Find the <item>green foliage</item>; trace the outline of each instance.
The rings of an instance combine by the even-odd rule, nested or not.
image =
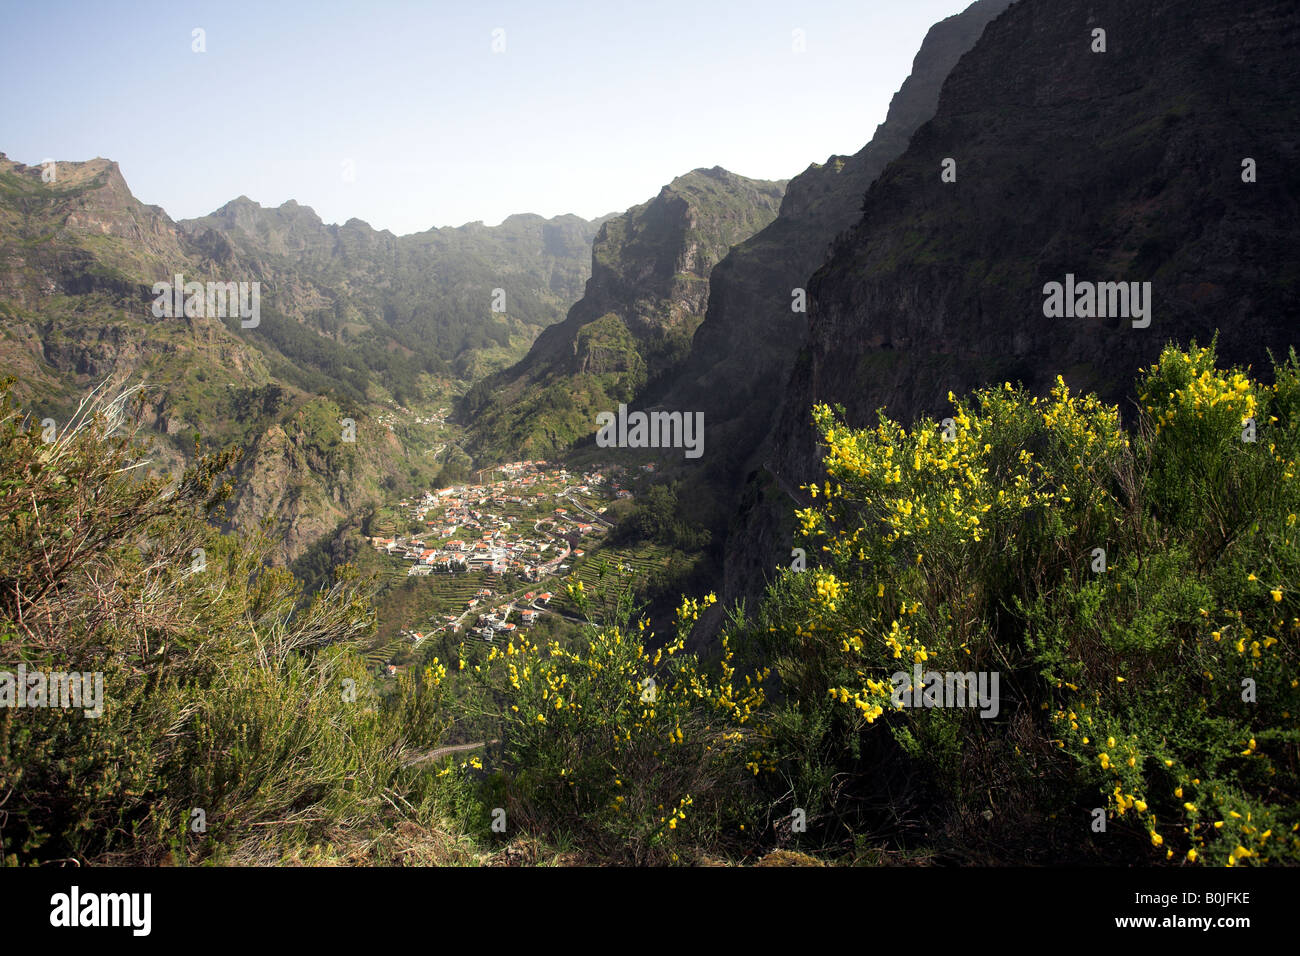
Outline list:
[[[754,649],[770,657],[780,680],[783,712],[773,719],[775,759],[795,797],[816,800],[827,841],[851,832],[906,838],[905,819],[924,820],[932,848],[962,860],[1047,861],[1074,859],[1228,864],[1300,861],[1300,785],[1297,780],[1300,641],[1300,543],[1297,539],[1300,369],[1294,356],[1276,366],[1271,387],[1238,370],[1217,371],[1212,348],[1169,349],[1138,383],[1142,407],[1135,434],[1126,438],[1116,409],[1070,395],[1062,382],[1044,401],[1007,387],[980,389],[970,401],[956,399],[948,422],[920,421],[909,431],[883,417],[875,430],[846,429],[825,406],[814,413],[827,451],[828,481],[809,490],[822,502],[800,513],[810,569],[784,572],[762,609]],[[909,706],[915,671],[999,674],[999,708],[983,717],[977,707]],[[1093,832],[1092,808],[1102,807],[1109,821],[1105,835]]]
[[[367,585],[343,567],[332,586],[304,602],[292,575],[262,562],[270,544],[264,536],[219,536],[207,523],[230,490],[222,476],[238,457],[235,451],[201,457],[179,478],[146,475],[125,412],[126,396],[93,401],[49,443],[12,408],[7,382],[0,398],[0,622],[0,671],[89,672],[103,674],[103,715],[52,707],[0,708],[0,850],[6,863],[57,860],[148,863],[215,859],[265,863],[322,854],[321,844],[361,856],[390,827],[435,820],[438,800],[427,779],[405,766],[409,754],[436,742],[448,726],[439,664],[405,678],[399,693],[379,699],[354,648],[374,629]],[[191,829],[196,809],[206,816],[206,833]]]
[[[678,611],[677,638],[654,652],[645,618],[634,623],[629,589],[616,590],[607,624],[594,623],[568,648],[556,640],[543,647],[523,639],[492,650],[470,668],[500,707],[504,777],[499,780],[506,816],[527,832],[576,837],[586,851],[610,859],[641,863],[678,861],[681,847],[717,844],[721,833],[743,827],[750,780],[761,770],[752,722],[762,704],[761,674],[740,679],[726,646],[715,668],[707,668],[683,650],[685,638],[701,609],[716,600],[684,601]],[[570,596],[581,609],[590,610],[590,597],[581,581],[570,581]]]
[[[678,483],[650,485],[637,499],[631,513],[620,523],[611,538],[611,542],[644,540],[688,551],[697,551],[708,546],[710,533],[684,520],[677,493]]]

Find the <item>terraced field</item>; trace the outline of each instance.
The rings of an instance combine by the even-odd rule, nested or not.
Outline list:
[[[393,505],[387,505],[379,507],[371,521],[372,533],[377,536],[388,537],[393,537],[406,530],[407,520],[403,510]]]
[[[583,582],[587,594],[609,586],[611,578],[617,578],[620,565],[630,569],[633,576],[634,586],[645,582],[654,573],[663,569],[668,562],[669,550],[658,544],[644,544],[638,546],[615,549],[598,548],[589,551],[572,565],[572,573]],[[555,593],[553,605],[556,609],[568,613],[577,613],[561,581],[556,582],[558,586],[550,589]],[[599,569],[602,561],[608,565],[604,581],[599,580]]]

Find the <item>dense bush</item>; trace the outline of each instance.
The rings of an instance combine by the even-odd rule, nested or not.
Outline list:
[[[763,703],[762,673],[740,677],[725,646],[717,665],[707,668],[683,649],[689,629],[715,597],[684,601],[679,608],[676,638],[656,651],[644,617],[635,622],[627,590],[616,595],[606,621],[594,622],[570,648],[555,640],[543,647],[524,638],[492,650],[472,668],[501,708],[502,776],[498,781],[503,808],[515,827],[554,839],[574,839],[593,858],[634,862],[669,862],[681,859],[680,848],[718,845],[726,834],[739,838],[754,812],[752,779],[761,770],[753,725]],[[569,584],[569,593],[584,613],[593,611],[582,581]]]
[[[617,525],[610,538],[611,544],[639,541],[650,541],[686,551],[696,551],[707,547],[710,541],[710,532],[685,519],[683,504],[678,498],[679,482],[652,484],[638,497],[629,514]]]
[[[810,489],[816,503],[799,514],[809,569],[785,571],[762,609],[755,648],[775,666],[782,703],[772,722],[780,788],[814,815],[822,841],[843,846],[866,833],[966,859],[1162,861],[1236,864],[1300,860],[1300,788],[1297,784],[1300,634],[1297,455],[1300,451],[1300,368],[1293,353],[1265,386],[1241,370],[1217,371],[1212,348],[1170,349],[1138,381],[1141,406],[1132,436],[1122,427],[1117,409],[1071,395],[1062,381],[1044,400],[1004,384],[953,402],[951,418],[906,429],[883,416],[875,429],[850,429],[824,405],[814,415],[826,449],[827,481]],[[906,706],[918,664],[921,671],[999,674],[999,707],[985,718],[974,707]]]
[[[70,709],[0,707],[0,859],[22,863],[56,860],[142,862],[218,859],[268,862],[342,856],[378,859],[398,827],[431,822],[437,806],[427,778],[404,766],[413,753],[436,742],[446,725],[440,664],[406,680],[401,693],[379,700],[353,647],[374,628],[365,587],[344,569],[334,585],[304,604],[292,575],[263,564],[269,541],[218,536],[206,521],[229,492],[221,479],[236,453],[201,456],[181,478],[149,477],[123,410],[130,393],[110,402],[98,397],[58,434],[43,436],[12,409],[6,382],[0,404],[0,671],[98,672],[103,674],[104,709],[98,718]]]

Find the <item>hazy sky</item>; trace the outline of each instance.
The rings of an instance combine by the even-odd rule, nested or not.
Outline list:
[[[693,168],[718,165],[755,178],[785,179],[834,153],[854,153],[870,139],[931,24],[964,8],[969,0],[590,0],[586,2],[235,2],[40,2],[6,3],[0,42],[0,152],[24,163],[104,157],[118,161],[134,195],[180,219],[205,214],[241,194],[271,207],[291,198],[313,207],[327,223],[357,218],[401,234],[476,220],[494,224],[510,213],[601,215],[647,200],[667,181]],[[193,29],[203,28],[206,53],[193,52]],[[795,53],[795,30],[801,30],[806,51]]]

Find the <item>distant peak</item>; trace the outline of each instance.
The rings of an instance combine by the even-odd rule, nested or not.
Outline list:
[[[702,167],[693,169],[687,173],[677,177],[672,181],[675,182],[692,177],[705,177],[720,180],[725,180],[738,178],[737,175],[720,166],[715,166],[710,168]]]

